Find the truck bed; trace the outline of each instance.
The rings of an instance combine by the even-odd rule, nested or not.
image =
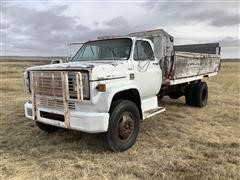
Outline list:
[[[179,84],[192,81],[194,80],[201,79],[204,77],[208,77],[211,76],[216,75],[220,67],[220,59],[219,55],[215,54],[200,53],[184,52],[178,51],[174,51],[174,55],[172,59],[170,71],[165,79],[165,80],[164,84],[173,85]]]
[[[150,39],[154,45],[154,52],[155,56],[159,61],[162,71],[163,85],[175,85],[197,80],[207,77],[211,76],[216,75],[220,67],[220,49],[219,43],[192,44],[180,45],[174,45],[174,38],[162,29],[155,30],[147,31],[132,33],[128,36],[140,37]]]

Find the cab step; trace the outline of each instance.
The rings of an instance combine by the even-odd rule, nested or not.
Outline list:
[[[159,107],[145,111],[143,115],[143,119],[145,119],[153,116],[157,114],[161,113],[165,111],[165,108],[163,107]]]

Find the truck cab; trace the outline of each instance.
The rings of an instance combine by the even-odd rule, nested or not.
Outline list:
[[[126,36],[105,38],[87,42],[80,48],[70,62],[31,67],[26,70],[24,74],[24,81],[27,93],[30,95],[30,99],[25,104],[25,116],[35,121],[39,128],[49,133],[57,131],[60,128],[66,128],[91,133],[103,133],[105,141],[109,148],[114,151],[123,151],[129,148],[135,143],[140,127],[140,120],[144,119],[165,111],[165,108],[158,106],[159,95],[163,92],[161,86],[165,87],[164,91],[165,95],[170,86],[169,74],[174,63],[173,52],[173,38],[162,30],[133,33]],[[182,82],[178,91],[185,93],[190,81],[187,80]],[[199,81],[205,74],[198,74],[197,78],[190,80],[195,82]],[[176,92],[170,89],[170,93]]]

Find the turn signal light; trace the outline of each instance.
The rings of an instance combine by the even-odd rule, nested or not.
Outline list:
[[[99,92],[105,92],[106,90],[106,84],[98,84],[96,88]]]

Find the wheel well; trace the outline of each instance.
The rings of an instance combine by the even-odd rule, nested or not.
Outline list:
[[[141,120],[142,119],[142,115],[141,102],[140,96],[138,90],[134,89],[130,89],[126,90],[116,93],[113,98],[112,101],[111,105],[112,105],[114,101],[121,99],[129,100],[133,102],[137,105],[140,115]]]

